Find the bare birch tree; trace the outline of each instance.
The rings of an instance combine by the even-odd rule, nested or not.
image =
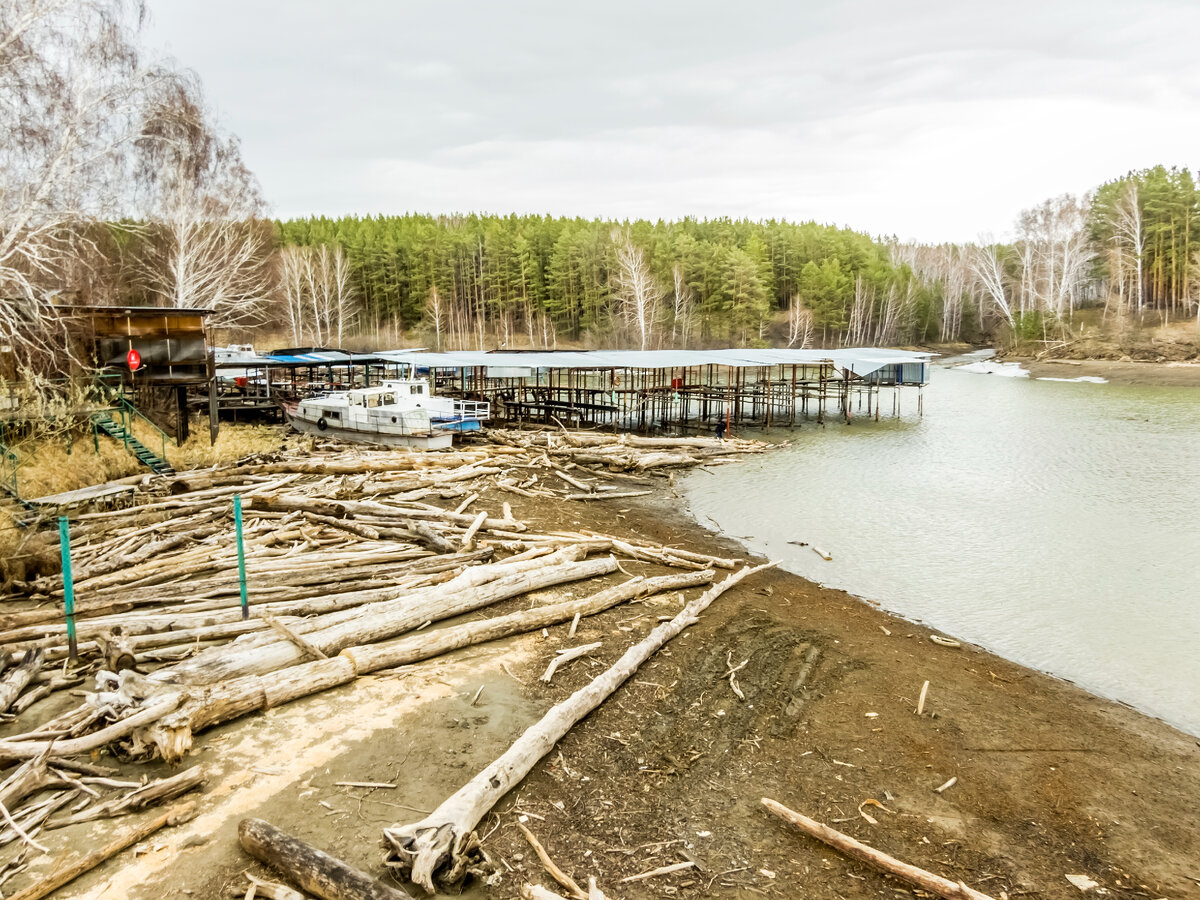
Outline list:
[[[997,244],[991,243],[984,245],[973,245],[968,249],[970,269],[981,286],[986,297],[991,300],[1011,327],[1015,324],[1005,283],[1006,279]]]
[[[1018,245],[1021,263],[1021,293],[1019,307],[1022,313],[1038,310],[1061,316],[1072,312],[1079,302],[1090,264],[1094,257],[1087,231],[1087,211],[1090,199],[1067,194],[1047,201],[1034,208],[1023,211],[1018,221]]]
[[[677,262],[673,268],[674,283],[672,317],[672,328],[671,339],[672,345],[686,348],[692,324],[692,313],[694,302],[694,292],[683,276],[683,270]]]
[[[284,306],[289,330],[292,342],[298,346],[305,341],[305,323],[307,318],[306,295],[305,259],[304,248],[296,246],[287,246],[280,249],[277,259],[278,271],[277,283]]]
[[[799,349],[804,349],[811,343],[813,332],[813,314],[804,304],[799,295],[795,294],[790,300],[788,310],[788,347],[799,345]]]
[[[1115,248],[1122,261],[1131,260],[1135,278],[1133,288],[1134,306],[1138,313],[1142,313],[1144,302],[1143,269],[1145,253],[1145,236],[1138,182],[1130,177],[1108,220],[1108,224],[1112,231]],[[1118,272],[1124,267],[1119,265]]]
[[[202,103],[198,85],[180,82],[170,91],[162,93],[148,115],[138,142],[142,150],[150,251],[144,259],[143,273],[148,287],[174,306],[212,309],[214,325],[243,325],[262,320],[271,283],[270,261],[275,241],[273,227],[262,219],[266,208],[255,178],[244,165],[236,139],[223,137],[214,132]]]
[[[435,330],[435,350],[440,353],[442,349],[442,333],[446,317],[443,301],[436,285],[432,285],[426,302],[426,313]]]
[[[621,320],[632,328],[640,340],[640,349],[646,350],[651,342],[662,296],[662,292],[654,277],[643,251],[632,242],[628,235],[613,235],[617,245],[617,259],[618,265],[614,278],[614,295]]]
[[[349,264],[341,245],[323,245],[312,247],[288,246],[281,249],[277,255],[278,287],[283,299],[292,340],[297,345],[308,344],[320,347],[331,341],[340,347],[346,333],[357,324],[358,308],[350,279]]]
[[[873,310],[874,292],[872,287],[859,275],[855,281],[855,294],[851,309],[849,321],[844,338],[844,346],[861,346],[869,342],[873,324]]]
[[[142,64],[134,40],[145,10],[140,3],[117,0],[5,0],[0,5],[0,143],[0,339],[25,357],[48,350],[58,313],[50,299],[57,292],[86,292],[88,271],[79,265],[81,246],[89,241],[87,224],[112,217],[124,206],[138,148],[132,140],[138,135],[148,98],[178,80],[170,70]]]
[[[966,289],[966,273],[961,253],[956,253],[952,256],[948,256],[943,286],[943,302],[941,336],[942,342],[957,341],[961,335],[964,293]]]

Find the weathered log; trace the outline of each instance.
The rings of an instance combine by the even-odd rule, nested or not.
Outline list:
[[[69,816],[47,821],[45,827],[52,829],[103,818],[109,818],[144,809],[154,804],[173,799],[203,784],[207,776],[203,766],[197,766],[171,777],[152,781],[122,797],[107,801]]]
[[[246,818],[240,821],[238,831],[239,843],[246,852],[275,870],[305,891],[323,900],[412,900],[411,895],[397,887],[389,885],[294,837],[259,819]]]
[[[275,631],[302,650],[305,654],[313,659],[325,659],[329,656],[310,643],[286,625],[268,614],[260,613],[260,617]]]
[[[312,511],[324,515],[341,516],[362,514],[369,516],[380,516],[394,519],[430,519],[464,525],[470,525],[476,517],[435,509],[423,509],[393,506],[371,501],[315,501],[311,497],[284,494],[255,496],[252,505],[253,509],[272,509],[286,511]],[[519,531],[525,528],[524,524],[512,518],[500,519],[488,518],[484,524],[485,528],[506,528]]]
[[[614,538],[612,544],[615,551],[638,560],[654,562],[681,568],[701,569],[706,567],[705,563],[693,561],[671,556],[665,551],[655,550],[643,547],[636,547],[625,542]]]
[[[436,879],[446,884],[458,883],[464,875],[487,865],[472,831],[493,804],[526,776],[535,764],[580,720],[597,707],[634,673],[642,663],[675,636],[698,621],[698,617],[717,597],[750,574],[769,566],[759,566],[734,573],[685,606],[673,619],[654,628],[646,638],[629,648],[621,658],[598,677],[547,712],[543,718],[529,729],[503,754],[423,820],[407,825],[394,825],[383,832],[390,851],[387,864],[407,873],[414,881],[434,893]]]
[[[180,824],[193,816],[195,811],[194,803],[187,803],[171,809],[137,826],[101,848],[86,855],[76,862],[56,867],[50,874],[9,897],[8,900],[40,900],[81,875],[95,868],[107,860],[166,826]]]
[[[415,662],[468,646],[535,630],[572,619],[576,615],[592,615],[624,601],[665,591],[682,589],[710,583],[714,574],[712,570],[646,579],[638,577],[585,598],[557,603],[479,621],[453,626],[392,641],[344,649],[341,655],[352,660],[360,674]]]
[[[156,721],[177,708],[183,700],[178,692],[159,699],[135,713],[105,728],[84,736],[58,741],[0,739],[0,762],[5,762],[33,758],[52,750],[54,756],[67,756],[91,751],[132,733],[139,728]]]
[[[574,880],[570,875],[563,871],[554,862],[536,836],[524,825],[518,822],[518,827],[534,850],[546,871],[560,884],[569,890],[577,900],[588,900],[588,895]]]
[[[967,886],[962,882],[954,882],[923,869],[904,862],[860,842],[845,834],[794,811],[769,798],[762,798],[762,802],[768,811],[809,835],[849,856],[948,900],[994,900],[990,897]]]
[[[48,771],[47,766],[48,750],[27,760],[8,776],[0,786],[0,804],[13,810],[21,800],[52,784],[56,783],[59,779]]]
[[[616,492],[588,493],[574,493],[565,495],[563,499],[575,501],[590,501],[614,499],[621,499],[651,495],[651,491],[616,491]]]
[[[567,900],[561,895],[538,885],[527,883],[522,886],[520,896],[525,900]]]
[[[153,748],[166,762],[178,762],[190,749],[194,734],[208,727],[351,682],[360,675],[436,656],[459,648],[565,621],[580,612],[591,615],[625,600],[669,590],[698,586],[711,582],[713,571],[700,572],[646,579],[639,577],[584,599],[545,606],[479,622],[468,623],[381,644],[349,647],[336,658],[292,666],[266,675],[239,678],[209,687],[189,698],[181,708],[144,728],[134,738],[138,749]]]
[[[484,523],[487,517],[486,511],[480,511],[477,515],[475,519],[464,534],[461,541],[461,546],[462,550],[467,551],[474,549],[474,538],[479,529]]]
[[[598,641],[568,649],[560,649],[550,662],[540,679],[543,682],[549,684],[558,668],[566,663],[585,655],[602,646],[602,642]]]
[[[60,791],[34,806],[23,809],[15,816],[24,835],[11,828],[0,834],[0,847],[19,839],[24,840],[37,830],[47,818],[69,803],[74,802],[81,792],[77,787],[76,789]]]
[[[106,669],[113,672],[136,668],[136,655],[132,642],[124,634],[120,626],[116,626],[111,630],[96,635],[95,640],[96,645]]]
[[[19,715],[39,701],[49,696],[54,691],[56,686],[52,683],[46,682],[27,690],[15,701],[9,709],[9,713],[15,716]]]
[[[8,671],[0,682],[0,712],[6,712],[41,669],[45,654],[41,649],[31,649],[25,653],[20,663],[14,668]]]
[[[252,896],[254,900],[298,900],[308,900],[303,894],[284,885],[261,880],[248,873],[244,873],[253,886],[253,892],[247,892],[246,896],[247,900]]]
[[[333,656],[345,648],[395,637],[428,621],[437,621],[538,589],[610,573],[617,569],[616,561],[610,557],[535,568],[543,561],[533,560],[517,565],[530,568],[479,586],[469,588],[472,572],[469,568],[460,577],[430,590],[383,603],[373,604],[346,611],[354,615],[335,613],[308,623],[313,627],[302,632],[307,641],[326,655]],[[205,652],[190,660],[154,673],[151,677],[164,682],[200,684],[212,683],[244,675],[270,672],[302,661],[306,652],[290,641],[248,642]]]

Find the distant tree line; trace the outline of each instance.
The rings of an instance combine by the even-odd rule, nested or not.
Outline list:
[[[846,334],[858,295],[882,307],[892,302],[889,339],[923,340],[936,326],[935,292],[917,283],[907,266],[894,264],[888,247],[854,231],[807,223],[733,221],[615,222],[533,216],[462,215],[458,216],[405,215],[368,218],[312,218],[279,223],[280,240],[285,246],[342,248],[349,262],[349,277],[363,325],[373,332],[424,330],[441,347],[512,345],[547,347],[563,341],[643,347],[830,342]],[[788,318],[810,321],[807,329],[789,329]]]
[[[368,333],[419,336],[437,347],[556,346],[560,342],[653,348],[726,344],[794,346],[870,345],[983,339],[1006,327],[1017,331],[1068,318],[1081,306],[1101,306],[1111,315],[1193,315],[1200,309],[1197,279],[1200,196],[1189,171],[1157,167],[1127,174],[1082,197],[1062,195],[1021,213],[1013,242],[929,245],[876,240],[860,232],[808,222],[685,219],[677,222],[623,222],[512,215],[419,215],[299,219],[277,223],[280,244],[314,253],[333,246],[346,255],[345,284],[357,323]]]
[[[1082,197],[1063,195],[1022,212],[1016,224],[1016,239],[1007,245],[989,241],[966,245],[921,245],[892,243],[892,260],[911,268],[940,298],[941,339],[950,340],[973,331],[963,321],[980,323],[987,333],[989,319],[1030,337],[1051,322],[1067,320],[1081,306],[1101,306],[1106,317],[1143,316],[1150,312],[1164,320],[1193,315],[1200,327],[1200,288],[1196,276],[1200,262],[1200,193],[1189,170],[1159,166],[1127,173]]]

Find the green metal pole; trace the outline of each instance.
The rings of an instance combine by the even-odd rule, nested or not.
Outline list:
[[[244,552],[241,495],[234,495],[234,502],[235,528],[236,533],[240,594],[243,621],[249,618]]]
[[[75,661],[77,654],[77,646],[74,615],[74,604],[73,581],[70,556],[70,541],[68,520],[66,516],[59,516],[59,526],[63,579],[65,612],[67,628],[69,652],[69,659]]]

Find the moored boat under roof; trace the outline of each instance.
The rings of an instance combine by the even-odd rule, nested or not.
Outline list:
[[[292,426],[303,433],[395,447],[408,447],[420,449],[439,449],[451,446],[454,432],[477,430],[490,414],[489,404],[431,395],[427,382],[416,378],[386,379],[381,385],[328,393],[294,403],[282,404]]]

